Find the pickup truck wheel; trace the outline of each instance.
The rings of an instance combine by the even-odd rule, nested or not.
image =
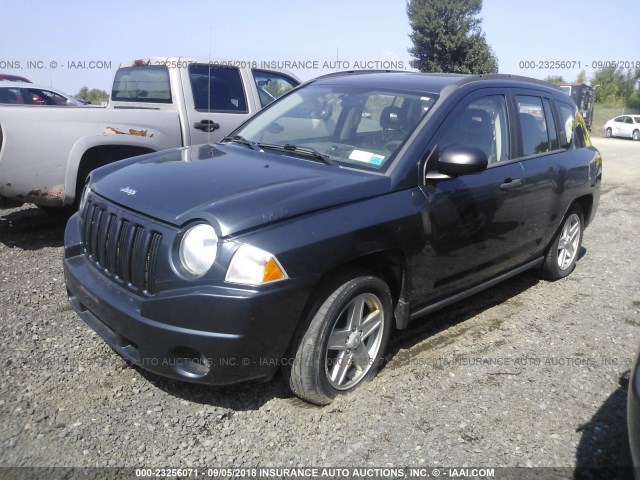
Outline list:
[[[550,280],[557,280],[568,276],[574,269],[578,256],[582,240],[584,225],[584,219],[582,210],[579,205],[574,205],[568,212],[546,255],[544,263],[542,267],[542,276]]]
[[[605,133],[606,137],[607,138],[611,138],[612,136],[612,130],[611,128],[607,128]]]
[[[388,285],[378,277],[366,275],[339,282],[331,288],[317,310],[313,312],[311,321],[297,348],[288,379],[292,391],[299,397],[314,404],[323,405],[329,404],[336,395],[350,392],[365,381],[373,378],[381,365],[391,329],[393,319],[392,300]]]

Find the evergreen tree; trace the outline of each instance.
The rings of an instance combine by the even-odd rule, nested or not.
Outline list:
[[[423,72],[478,73],[494,73],[498,71],[498,61],[487,41],[480,25],[481,19],[477,17],[482,9],[482,0],[410,0],[406,8],[412,30],[410,37],[414,46],[408,50],[415,59],[413,66]]]

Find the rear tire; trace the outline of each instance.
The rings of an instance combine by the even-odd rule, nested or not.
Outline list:
[[[359,272],[337,278],[323,288],[318,302],[320,306],[310,314],[311,320],[307,329],[297,346],[290,370],[286,372],[286,379],[293,393],[302,399],[318,405],[328,405],[337,395],[350,392],[366,381],[373,378],[382,364],[393,321],[393,313],[391,293],[386,283],[378,277]]]
[[[634,130],[632,136],[633,140],[638,141],[640,140],[640,130]]]
[[[574,270],[582,241],[584,226],[584,218],[582,208],[575,203],[569,210],[563,220],[562,225],[553,240],[548,250],[543,264],[541,270],[542,276],[547,279],[553,281],[566,277]]]

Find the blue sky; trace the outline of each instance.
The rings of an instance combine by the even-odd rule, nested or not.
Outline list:
[[[114,71],[122,60],[154,56],[196,56],[253,61],[318,61],[320,68],[325,61],[361,62],[390,61],[403,62],[406,67],[410,59],[407,49],[411,46],[405,0],[270,0],[186,0],[179,2],[164,0],[147,0],[96,2],[70,0],[55,2],[24,0],[3,0],[0,21],[0,72],[20,74],[35,82],[50,85],[72,94],[84,85],[109,91]],[[488,40],[498,57],[500,72],[544,78],[549,75],[563,75],[567,81],[574,80],[582,67],[591,75],[593,62],[614,60],[640,62],[640,10],[637,0],[483,0],[482,25]],[[581,62],[578,68],[545,70],[522,68],[521,61],[546,61],[559,60]],[[68,68],[69,62],[109,62],[112,68]],[[304,80],[326,73],[323,68],[291,70]],[[27,62],[34,62],[35,67],[29,68]]]

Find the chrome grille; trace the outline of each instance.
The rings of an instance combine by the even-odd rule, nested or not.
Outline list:
[[[83,214],[84,232],[83,241],[86,253],[93,262],[125,283],[152,294],[156,292],[155,270],[158,252],[162,238],[162,234],[148,229],[132,220],[124,218],[117,213],[111,212],[90,200],[86,206]]]

